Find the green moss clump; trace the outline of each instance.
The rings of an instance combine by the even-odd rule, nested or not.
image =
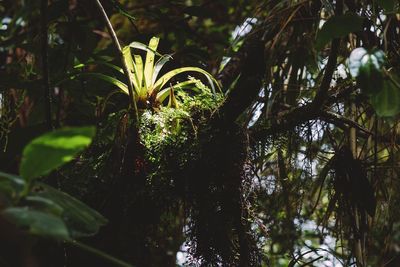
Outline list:
[[[167,156],[174,154],[175,160],[182,160],[186,162],[187,158],[181,158],[185,151],[188,152],[188,147],[192,147],[196,143],[197,133],[200,124],[204,122],[210,117],[212,113],[223,100],[223,95],[219,93],[212,93],[210,89],[199,81],[191,88],[189,93],[182,90],[176,91],[176,96],[179,101],[177,107],[162,106],[156,109],[150,110],[145,110],[141,116],[141,121],[139,133],[140,141],[146,149],[146,158],[159,172]],[[173,153],[174,151],[179,153]]]

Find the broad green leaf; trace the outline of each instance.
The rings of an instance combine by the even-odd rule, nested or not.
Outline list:
[[[383,87],[380,91],[375,93],[376,94],[371,95],[371,103],[375,110],[378,116],[383,117],[392,117],[396,115],[400,112],[400,88],[395,85],[391,80],[385,80],[383,83]]]
[[[184,68],[179,68],[171,71],[165,74],[159,79],[157,81],[154,86],[154,88],[160,88],[160,89],[171,79],[175,76],[181,73],[186,72],[196,72],[200,73],[204,75],[217,85],[219,88],[219,84],[218,83],[212,75],[206,71],[200,68],[196,67],[182,67]]]
[[[126,84],[113,77],[99,73],[82,73],[74,76],[73,78],[76,77],[91,77],[103,80],[107,82],[116,86],[124,92],[124,93],[129,94],[128,88]]]
[[[20,227],[27,230],[31,234],[46,237],[52,238],[58,240],[66,240],[70,239],[69,233],[67,228],[64,222],[59,218],[53,215],[42,212],[41,211],[31,210],[26,207],[12,207],[4,210],[2,214],[6,219]]]
[[[322,27],[320,31],[318,32],[316,40],[316,49],[319,50],[321,49],[333,39],[342,37],[347,35],[352,32],[362,31],[363,18],[355,14],[348,13],[344,15],[334,16],[328,19]]]
[[[75,198],[67,194],[47,185],[40,183],[38,183],[33,189],[32,195],[38,197],[47,199],[51,201],[57,205],[57,206],[61,207],[63,211],[61,216],[68,228],[70,233],[73,238],[93,235],[97,233],[100,227],[105,225],[108,221],[100,214],[82,202]]]
[[[155,53],[152,51],[156,51],[158,46],[159,40],[159,38],[155,37],[153,37],[149,42],[148,46],[150,50],[146,53],[145,65],[144,70],[144,75],[146,87],[148,87],[152,86],[152,76],[154,73],[154,69]]]
[[[75,128],[64,128],[43,135],[33,140],[24,148],[23,152],[22,161],[20,167],[20,175],[28,181],[34,178],[48,174],[53,170],[72,160],[76,155],[79,152],[86,148],[90,143],[95,134],[95,127],[77,127]]]

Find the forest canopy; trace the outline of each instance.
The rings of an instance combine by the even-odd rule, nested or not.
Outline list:
[[[395,0],[214,0],[141,0],[43,0],[37,1],[1,0],[0,8],[0,266],[32,267],[79,266],[286,266],[400,266],[400,183],[399,176],[400,50],[400,2]]]

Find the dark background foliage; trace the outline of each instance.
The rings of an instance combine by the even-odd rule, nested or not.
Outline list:
[[[392,0],[251,1],[231,0],[122,1],[108,0],[101,1],[123,47],[135,41],[147,44],[152,36],[160,37],[159,53],[173,56],[163,72],[185,66],[197,66],[213,74],[221,85],[224,96],[221,102],[203,94],[199,107],[189,109],[189,117],[171,119],[171,126],[180,123],[180,129],[150,148],[140,141],[146,131],[153,134],[157,126],[150,123],[139,126],[127,114],[129,99],[124,94],[110,94],[116,87],[102,80],[80,74],[96,72],[125,81],[125,76],[108,68],[107,64],[123,65],[95,1],[72,0],[32,1],[14,1],[2,0],[0,6],[0,171],[18,174],[23,149],[34,137],[64,126],[96,125],[97,133],[90,147],[72,161],[43,178],[44,182],[76,197],[105,216],[109,221],[97,235],[81,239],[87,244],[137,266],[174,266],[183,264],[198,266],[398,266],[400,244],[398,114],[400,110],[399,47],[399,2]],[[0,217],[0,264],[7,266],[112,266],[106,260],[63,242],[34,237]],[[160,107],[147,107],[156,114]],[[0,209],[8,205],[0,198]]]

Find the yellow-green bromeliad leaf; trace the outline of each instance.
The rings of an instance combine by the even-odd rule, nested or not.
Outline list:
[[[136,72],[135,64],[132,57],[131,51],[129,46],[127,46],[123,48],[123,56],[126,64],[128,68],[130,80],[132,81],[134,89],[136,94],[139,94],[140,86],[140,84],[138,80],[138,75]],[[129,92],[126,93],[129,94]]]
[[[206,76],[207,78],[208,79],[212,81],[211,86],[213,87],[215,83],[220,90],[220,87],[218,83],[212,75],[206,71],[200,68],[196,67],[183,67],[170,71],[162,76],[160,79],[158,79],[154,85],[154,88],[158,88],[162,89],[173,77],[181,73],[186,72],[197,72],[202,74]]]
[[[148,46],[150,50],[147,51],[145,65],[144,69],[144,73],[145,83],[146,87],[152,87],[152,79],[154,72],[155,52],[157,49],[159,41],[159,38],[155,37],[153,37],[150,41]]]

